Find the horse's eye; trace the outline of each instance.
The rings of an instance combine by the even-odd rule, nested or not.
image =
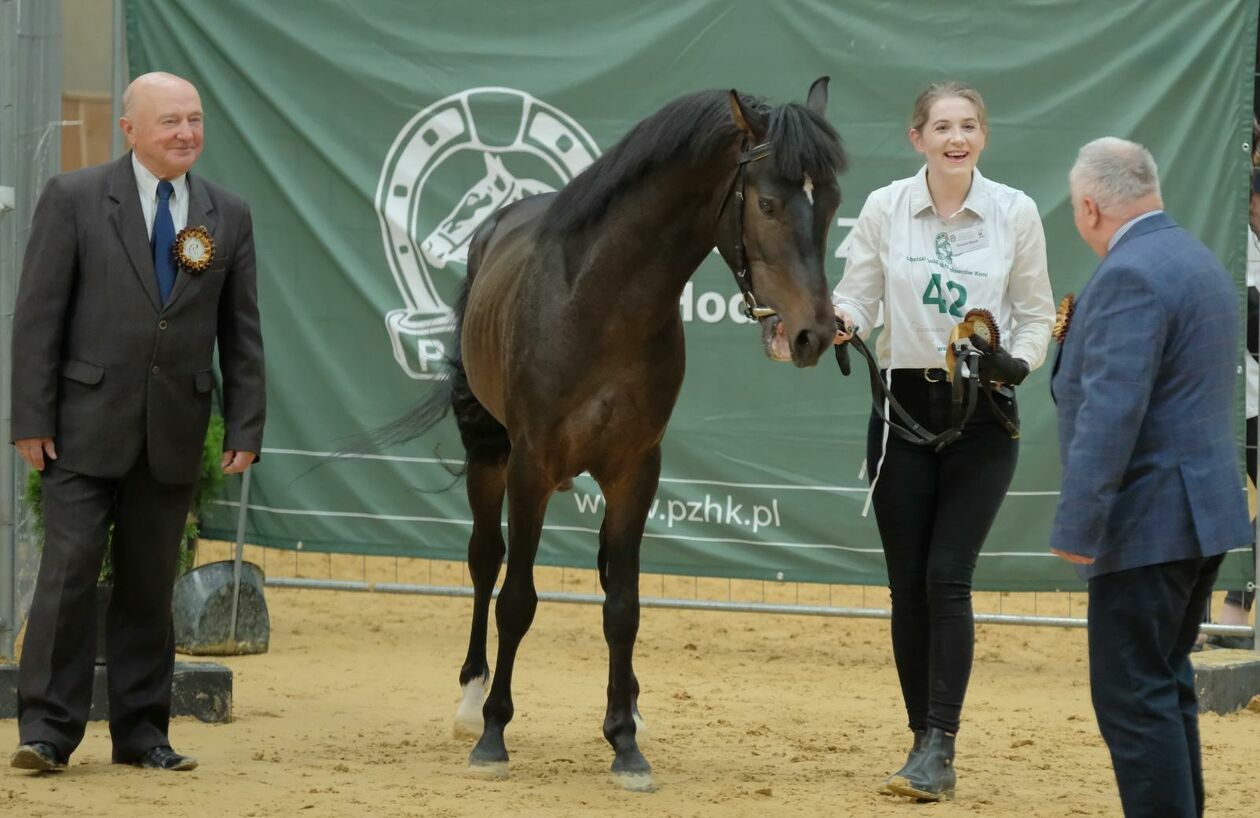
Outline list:
[[[763,215],[769,216],[773,215],[773,211],[774,209],[772,201],[763,197],[759,197],[758,202],[759,209]]]

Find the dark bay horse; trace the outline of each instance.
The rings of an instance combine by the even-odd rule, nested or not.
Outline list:
[[[467,282],[456,311],[459,322],[447,386],[399,424],[416,435],[453,407],[466,453],[468,494],[473,520],[468,559],[475,592],[470,648],[459,677],[465,697],[456,723],[481,735],[469,759],[474,771],[502,777],[508,773],[504,729],[513,716],[511,681],[518,646],[534,619],[537,599],[532,573],[548,498],[577,475],[588,471],[603,491],[606,508],[599,535],[598,572],[605,595],[602,624],[610,655],[604,734],[616,753],[611,771],[627,789],[651,789],[651,771],[635,740],[638,685],[631,664],[639,620],[639,554],[645,519],[658,486],[663,435],[683,381],[685,350],[679,300],[685,284],[715,245],[730,265],[761,327],[766,353],[811,367],[832,344],[835,322],[823,267],[827,233],[841,195],[835,178],[846,162],[838,135],[825,119],[827,78],[811,86],[806,104],[774,106],[732,91],[703,92],[680,98],[645,120],[558,193],[527,197],[499,211],[480,226],[470,244]],[[500,525],[505,492],[508,500],[507,571],[495,610],[499,637],[496,675],[482,706],[490,671],[485,657],[489,604],[506,549]]]

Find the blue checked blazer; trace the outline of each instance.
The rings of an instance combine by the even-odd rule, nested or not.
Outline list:
[[[1134,224],[1109,252],[1078,297],[1066,339],[1060,346],[1051,381],[1052,396],[1057,405],[1063,483],[1051,535],[1050,547],[1095,558],[1083,572],[1086,578],[1148,565],[1219,554],[1252,541],[1234,429],[1235,379],[1241,345],[1237,305],[1239,296],[1223,267],[1205,246],[1161,212]]]

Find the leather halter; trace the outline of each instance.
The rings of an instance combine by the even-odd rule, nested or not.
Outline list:
[[[744,315],[751,321],[757,321],[777,314],[774,309],[760,305],[753,291],[744,236],[744,212],[746,181],[746,168],[748,164],[765,158],[772,153],[772,144],[767,142],[748,148],[746,140],[743,140],[738,158],[737,170],[719,213],[719,222],[733,194],[737,204],[735,263],[731,268],[744,299]]]

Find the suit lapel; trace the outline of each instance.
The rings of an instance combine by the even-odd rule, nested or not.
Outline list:
[[[189,207],[187,217],[187,227],[203,226],[211,233],[212,239],[216,244],[215,253],[216,257],[225,251],[217,246],[217,223],[214,217],[214,206],[207,189],[199,178],[189,173],[186,178],[189,195]],[[189,280],[199,274],[189,273],[181,268],[167,305],[168,307],[177,300],[189,284]]]
[[[107,195],[115,204],[111,218],[120,240],[132,264],[134,271],[156,310],[160,311],[161,307],[148,232],[140,202],[131,156],[129,152],[115,163],[111,176]]]

